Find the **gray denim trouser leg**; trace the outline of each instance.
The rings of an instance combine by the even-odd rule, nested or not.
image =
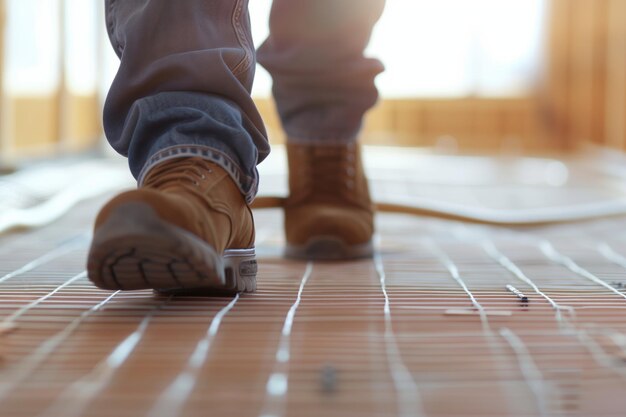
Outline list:
[[[363,53],[369,41],[374,25],[380,17],[384,8],[385,0],[274,0],[270,20],[271,35],[258,50],[258,60],[271,74],[274,82],[273,91],[283,126],[290,140],[307,142],[332,141],[345,142],[355,140],[360,130],[364,113],[374,105],[379,96],[373,80],[384,69],[380,61],[364,57]]]
[[[198,156],[217,162],[227,170],[239,185],[243,194],[251,201],[258,187],[258,174],[255,166],[270,152],[263,123],[250,96],[256,61],[249,28],[247,0],[106,0],[106,21],[110,39],[121,60],[120,67],[107,97],[104,110],[104,125],[106,136],[113,147],[122,154],[128,156],[131,171],[141,184],[143,175],[157,162],[173,157]]]
[[[152,166],[165,159],[187,156],[199,156],[218,163],[229,172],[249,202],[253,199],[259,186],[256,165],[270,153],[263,123],[250,96],[256,59],[251,40],[247,0],[106,0],[106,23],[111,42],[122,62],[105,102],[104,125],[106,136],[113,147],[128,158],[131,171],[139,182]],[[378,61],[364,58],[363,53],[373,26],[382,11],[384,0],[275,0],[271,21],[272,34],[259,53],[274,79],[274,90],[284,127],[290,137],[307,140],[325,139],[350,140],[356,137],[363,115],[377,100],[373,79],[383,68]]]

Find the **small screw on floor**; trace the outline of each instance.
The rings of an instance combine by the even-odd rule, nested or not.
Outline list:
[[[518,298],[521,305],[527,307],[529,303],[529,298],[526,296],[520,291],[511,285],[506,285],[506,289],[513,294]]]

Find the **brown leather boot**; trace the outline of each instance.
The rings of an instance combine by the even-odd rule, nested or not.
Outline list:
[[[207,290],[221,292],[255,291],[257,264],[256,266],[254,243],[254,224],[252,214],[241,192],[226,171],[214,163],[198,158],[177,158],[158,164],[147,175],[141,188],[118,195],[101,210],[96,220],[93,239],[88,258],[88,275],[92,282],[100,288],[115,290],[154,289],[161,291]]]
[[[346,144],[317,144],[313,145],[288,143],[287,147],[289,170],[289,185],[290,193],[285,206],[286,256],[301,259],[326,260],[338,260],[369,257],[373,255],[372,237],[374,232],[373,219],[374,212],[368,189],[367,180],[364,173],[358,146],[354,143]]]

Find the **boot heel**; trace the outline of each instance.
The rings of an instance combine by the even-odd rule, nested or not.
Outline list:
[[[225,287],[240,292],[254,292],[256,289],[256,278],[258,267],[254,248],[249,249],[237,249],[226,250],[223,256],[225,263],[225,273],[226,283]]]

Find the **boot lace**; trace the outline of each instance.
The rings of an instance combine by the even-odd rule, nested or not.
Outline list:
[[[347,201],[352,199],[356,185],[356,146],[353,144],[343,145],[303,146],[297,150],[301,153],[298,159],[302,162],[291,175],[298,175],[296,183],[300,186],[291,193],[292,199],[297,201],[307,198],[312,198],[316,200]]]

